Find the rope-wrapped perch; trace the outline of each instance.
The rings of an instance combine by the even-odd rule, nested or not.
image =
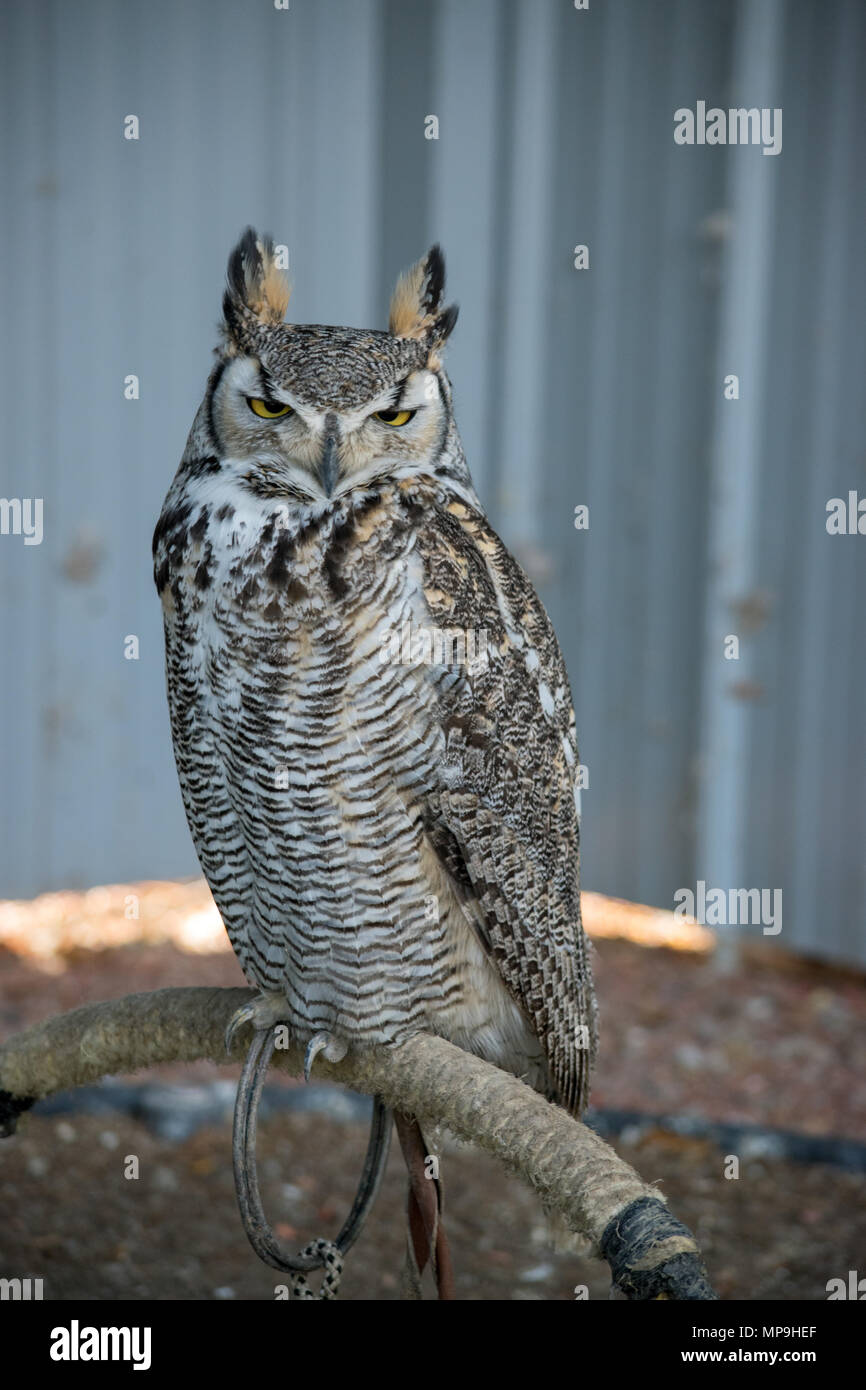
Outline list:
[[[631,1299],[714,1299],[694,1236],[672,1216],[657,1189],[646,1184],[597,1134],[511,1075],[435,1036],[420,1034],[398,1047],[351,1051],[340,1063],[316,1062],[324,1077],[361,1092],[381,1096],[387,1105],[446,1127],[458,1137],[490,1152],[537,1191],[547,1206],[561,1214],[570,1229],[589,1238],[596,1253],[609,1260],[615,1284]],[[0,1133],[14,1131],[16,1117],[39,1097],[95,1081],[108,1074],[125,1073],[166,1062],[199,1060],[226,1061],[224,1034],[233,1012],[256,995],[247,989],[178,988],[133,995],[76,1009],[34,1026],[8,1040],[0,1051]],[[292,1074],[302,1074],[303,1054],[298,1046],[276,1051],[272,1062]],[[243,1060],[243,1028],[235,1039],[232,1060]]]

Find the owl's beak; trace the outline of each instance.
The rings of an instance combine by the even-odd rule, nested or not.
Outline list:
[[[331,497],[339,475],[339,463],[338,440],[336,429],[336,421],[326,421],[322,455],[319,466],[320,479],[327,496]]]

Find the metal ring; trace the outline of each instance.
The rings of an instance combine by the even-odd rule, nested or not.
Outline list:
[[[252,1247],[263,1262],[281,1271],[303,1274],[326,1266],[322,1255],[289,1254],[282,1247],[267,1222],[260,1197],[256,1165],[257,1114],[265,1077],[275,1045],[276,1025],[268,1030],[255,1030],[238,1085],[234,1115],[232,1152],[235,1183],[242,1223]],[[359,1235],[378,1191],[390,1147],[392,1112],[377,1095],[374,1099],[369,1139],[362,1172],[352,1207],[334,1243],[342,1255],[349,1250]]]

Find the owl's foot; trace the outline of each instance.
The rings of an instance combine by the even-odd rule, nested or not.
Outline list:
[[[309,1082],[312,1065],[317,1055],[322,1052],[327,1060],[334,1063],[341,1061],[345,1056],[348,1049],[345,1040],[335,1038],[327,1032],[318,1032],[310,1041],[306,1049],[304,1064],[304,1081]]]
[[[294,1298],[332,1298],[336,1296],[343,1256],[356,1240],[377,1194],[389,1152],[392,1115],[380,1097],[375,1097],[368,1146],[361,1178],[351,1210],[334,1242],[319,1240],[295,1255],[287,1253],[281,1246],[266,1220],[259,1191],[256,1162],[257,1114],[265,1077],[276,1041],[276,1022],[272,1021],[266,1028],[256,1027],[239,1082],[235,1108],[233,1135],[233,1159],[235,1182],[242,1221],[249,1240],[258,1257],[271,1267],[290,1273]],[[342,1048],[341,1057],[346,1046],[324,1033],[313,1038],[307,1050],[310,1065],[318,1051]],[[306,1273],[322,1267],[326,1272],[320,1293],[316,1295],[306,1286]],[[257,1017],[254,1003],[239,1011],[232,1021],[236,1027]]]
[[[235,1036],[238,1029],[250,1022],[256,1031],[266,1032],[278,1023],[287,1021],[288,1005],[282,994],[262,994],[241,1007],[232,1015],[226,1028],[225,1039],[226,1053],[231,1053]]]

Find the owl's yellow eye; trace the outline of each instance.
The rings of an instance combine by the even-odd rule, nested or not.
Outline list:
[[[391,410],[375,411],[374,414],[375,418],[392,427],[399,427],[405,424],[417,413],[413,410],[403,410],[397,411]]]
[[[260,398],[247,398],[250,407],[254,414],[263,419],[276,419],[291,413],[293,407],[276,402],[270,402]]]

